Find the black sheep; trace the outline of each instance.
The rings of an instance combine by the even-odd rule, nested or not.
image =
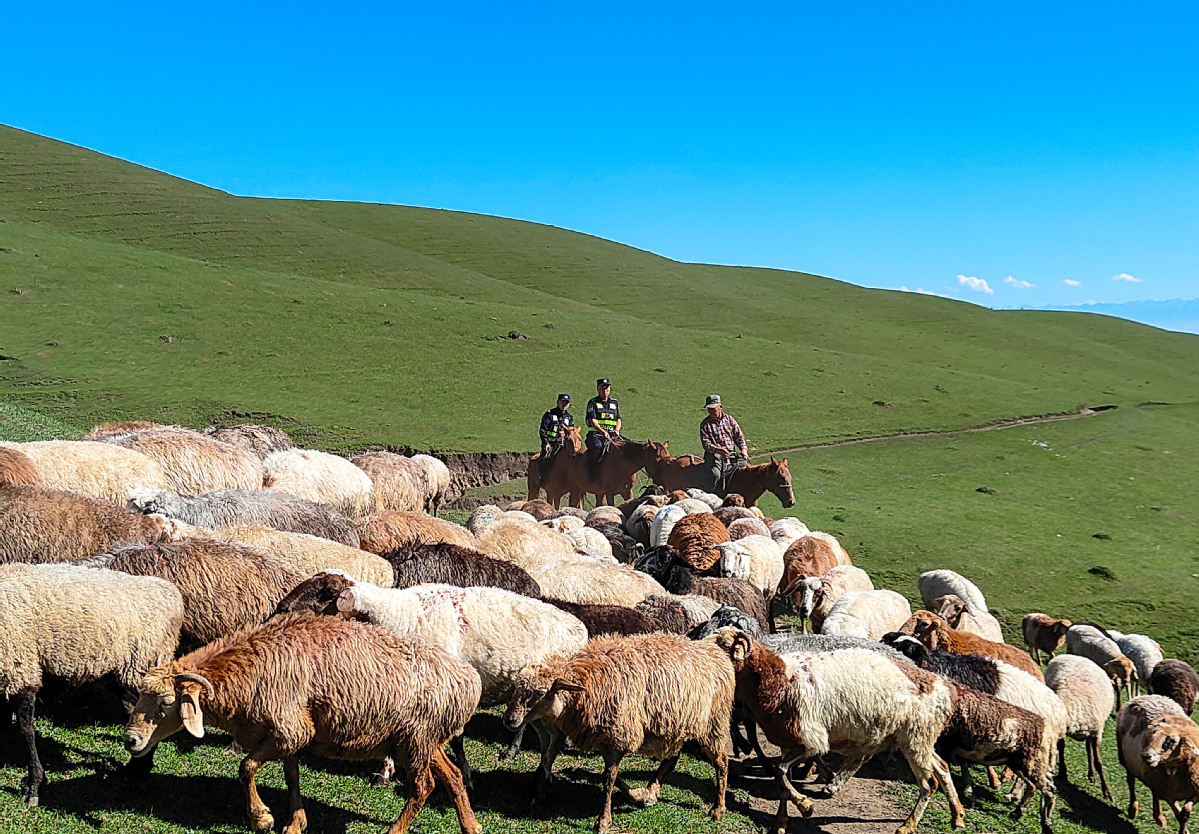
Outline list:
[[[479,552],[447,542],[427,543],[411,541],[380,555],[393,566],[395,587],[404,588],[427,583],[440,583],[466,587],[495,587],[539,599],[541,595],[541,587],[524,569],[508,561],[493,558]]]

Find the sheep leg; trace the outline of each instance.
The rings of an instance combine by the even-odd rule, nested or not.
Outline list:
[[[1066,749],[1065,739],[1064,737],[1057,740],[1058,756],[1058,778],[1064,781],[1068,778],[1065,753]],[[1088,762],[1088,770],[1090,771],[1091,766],[1090,745],[1088,740],[1087,746]],[[1093,772],[1089,772],[1088,777],[1093,783],[1094,779]]]
[[[463,735],[460,734],[452,738],[450,743],[452,748],[460,770],[463,782],[468,790],[473,790],[473,785],[472,772],[465,752]]]
[[[718,746],[713,746],[709,749],[705,749],[705,753],[714,766],[716,786],[716,800],[708,815],[714,820],[720,820],[726,809],[726,798],[728,782],[728,755],[722,743]],[[756,729],[754,736],[756,741]]]
[[[961,787],[958,788],[958,793],[965,806],[972,804],[973,796],[973,785],[972,776],[969,763],[965,761],[959,761]]]
[[[1002,780],[1000,776],[996,771],[995,767],[987,765],[985,768],[988,778],[988,783],[992,790],[997,791],[999,790],[1002,784]]]
[[[1041,793],[1041,817],[1040,821],[1042,834],[1052,834],[1051,819],[1052,812],[1056,801],[1056,790],[1051,778],[1046,774],[1042,780]]]
[[[604,778],[604,789],[605,793],[603,808],[596,824],[596,831],[600,834],[605,834],[610,831],[612,824],[612,796],[618,776],[620,764],[624,755],[613,751],[604,752],[605,769]]]
[[[1131,819],[1136,819],[1139,810],[1139,806],[1136,795],[1136,778],[1126,770],[1129,798],[1129,803],[1127,811],[1127,816]]]
[[[263,763],[279,758],[273,738],[265,742],[246,756],[239,767],[239,776],[246,793],[246,811],[255,832],[268,832],[273,830],[274,819],[266,805],[259,796],[256,784],[256,773]]]
[[[433,755],[431,765],[434,776],[443,784],[449,793],[457,814],[462,834],[478,834],[481,830],[481,826],[475,818],[461,774],[445,754],[443,750],[438,749]]]
[[[527,724],[523,724],[516,732],[515,736],[507,748],[501,756],[501,760],[507,762],[515,760],[520,752]]]
[[[1155,791],[1151,790],[1152,796],[1152,816],[1159,826],[1164,828],[1166,825],[1166,819],[1161,806],[1161,800]]]
[[[738,758],[742,758],[752,752],[753,748],[748,736],[743,728],[746,720],[738,716],[736,708],[730,718],[730,735],[734,753]]]
[[[1114,801],[1111,791],[1107,784],[1101,757],[1101,747],[1099,737],[1087,739],[1086,744],[1089,755],[1089,762],[1092,758],[1098,774],[1104,797],[1110,802]]]
[[[636,789],[625,787],[630,799],[641,807],[651,807],[657,803],[663,778],[673,771],[680,756],[676,755],[662,761],[651,780],[644,789]]]
[[[782,758],[777,765],[777,772],[782,790],[782,809],[781,813],[784,818],[783,828],[785,829],[786,804],[788,800],[794,803],[804,817],[811,817],[815,805],[805,796],[799,793],[790,781],[789,776],[791,766],[803,756],[796,756],[790,759]]]
[[[913,834],[917,827],[931,796],[938,782],[950,805],[952,828],[959,829],[964,827],[964,810],[959,800],[948,765],[934,752],[924,767],[911,749],[903,751],[920,787],[920,794],[909,816],[897,830],[896,834]]]
[[[39,789],[45,775],[36,747],[36,735],[34,724],[35,703],[37,690],[32,688],[26,688],[12,697],[15,702],[18,732],[26,744],[28,755],[28,768],[26,777],[23,783],[23,798],[29,807],[37,807],[39,800]]]
[[[759,766],[765,771],[769,772],[769,763],[771,760],[763,750],[761,746],[756,723],[752,715],[746,719],[745,724],[748,731],[749,739],[758,758]]]
[[[306,813],[303,807],[299,785],[300,776],[298,758],[294,754],[284,758],[283,765],[285,779],[289,794],[289,807],[290,819],[282,834],[301,834],[307,827]]]
[[[389,830],[387,834],[406,834],[410,826],[425,804],[435,785],[434,779],[428,761],[421,768],[409,763],[405,768],[408,787],[408,794],[405,804],[399,817]],[[396,750],[397,755],[402,751]]]
[[[1018,774],[1017,779],[1018,789],[1022,792],[1016,806],[1009,814],[1012,819],[1020,819],[1024,813],[1036,790],[1035,786],[1024,774]]]
[[[822,792],[823,797],[834,797],[844,786],[861,768],[869,759],[870,755],[865,755],[846,759],[840,768],[834,772],[829,772],[825,774],[828,781]],[[825,766],[822,759],[817,759],[816,767],[825,773]]]
[[[1192,812],[1193,802],[1188,802],[1184,803],[1178,802],[1172,802],[1171,805],[1173,811],[1179,824],[1179,834],[1187,834],[1189,818]]]

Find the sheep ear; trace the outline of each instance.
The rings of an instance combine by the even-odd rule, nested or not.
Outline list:
[[[203,738],[205,734],[203,722],[203,716],[199,701],[201,687],[197,683],[190,682],[182,685],[179,702],[179,708],[184,728],[192,735],[197,738]]]
[[[353,588],[346,588],[341,591],[336,601],[337,609],[340,612],[349,612],[355,610],[356,602]]]
[[[743,661],[749,657],[752,649],[750,638],[743,632],[739,632],[735,635],[730,655],[734,661]]]
[[[581,692],[586,688],[577,683],[571,682],[561,678],[557,678],[554,682],[551,688],[551,692],[559,691],[576,692]]]

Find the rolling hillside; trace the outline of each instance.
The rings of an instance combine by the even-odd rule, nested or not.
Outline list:
[[[861,436],[959,428],[1016,416],[1073,410],[1078,405],[1188,400],[1195,388],[1199,338],[1094,315],[988,310],[935,297],[865,289],[810,275],[783,271],[684,264],[578,233],[500,218],[408,207],[241,198],[16,129],[0,128],[0,355],[0,387],[6,398],[81,427],[103,418],[138,417],[203,424],[230,412],[252,413],[299,431],[307,442],[342,448],[368,442],[450,450],[523,450],[535,445],[534,422],[560,388],[585,398],[597,375],[613,376],[630,436],[672,440],[677,450],[694,450],[703,394],[719,389],[760,451]]]

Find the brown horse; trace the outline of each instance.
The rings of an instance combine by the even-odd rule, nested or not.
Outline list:
[[[724,489],[716,491],[721,497],[733,493],[742,495],[747,506],[755,506],[761,495],[768,491],[775,495],[784,507],[792,507],[795,502],[787,459],[777,460],[772,456],[770,462],[737,469],[729,479]],[[653,466],[646,469],[653,481],[670,491],[694,488],[707,489],[710,482],[710,471],[703,460],[689,455],[674,458],[666,454],[657,458]],[[664,453],[667,444],[657,444]]]
[[[654,464],[663,446],[659,444],[626,440],[613,440],[604,458],[594,467],[587,467],[578,427],[566,428],[567,445],[553,459],[544,479],[540,478],[536,455],[530,462],[528,473],[529,500],[537,497],[540,489],[545,489],[547,502],[557,508],[562,497],[569,492],[572,506],[581,508],[585,493],[595,494],[598,504],[607,504],[610,498],[620,495],[627,499],[633,497],[635,473]]]

